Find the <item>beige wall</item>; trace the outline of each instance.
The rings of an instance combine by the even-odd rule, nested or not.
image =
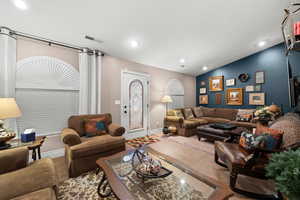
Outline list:
[[[53,45],[49,46],[49,45],[43,42],[39,42],[34,40],[19,38],[18,37],[17,44],[17,61],[19,61],[25,58],[31,57],[34,56],[48,56],[57,58],[71,65],[78,70],[79,68],[79,61],[78,52],[69,48],[66,48],[58,46]]]
[[[150,101],[151,106],[150,109],[150,128],[154,129],[163,127],[163,120],[165,113],[165,105],[159,102],[161,98],[164,94],[165,88],[169,80],[173,79],[177,79],[181,81],[184,86],[185,92],[185,106],[195,106],[196,94],[195,88],[196,84],[195,81],[195,77],[175,72],[165,70],[136,63],[113,57],[106,55],[103,58],[102,94],[101,102],[102,100],[102,112],[108,112],[112,114],[114,122],[120,123],[121,119],[120,114],[120,105],[115,105],[115,100],[121,100],[121,70],[125,70],[139,72],[147,73],[151,76]]]

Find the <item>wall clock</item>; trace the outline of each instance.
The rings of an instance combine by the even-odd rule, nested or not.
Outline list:
[[[249,75],[247,73],[243,73],[239,75],[238,78],[241,82],[247,82],[249,79]]]

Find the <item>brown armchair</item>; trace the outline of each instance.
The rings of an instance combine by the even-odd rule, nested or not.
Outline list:
[[[29,165],[28,164],[28,159],[29,153],[27,147],[18,148],[0,151],[0,200],[15,199],[19,200],[24,199],[35,199],[56,200],[56,191],[57,177],[54,164],[52,160],[47,158],[36,161]]]
[[[265,167],[268,163],[268,155],[279,152],[284,151],[291,149],[296,149],[300,147],[300,118],[294,116],[289,115],[284,117],[273,124],[270,128],[275,128],[283,130],[284,132],[282,145],[280,149],[272,151],[264,149],[257,148],[252,151],[254,152],[247,152],[237,144],[230,143],[226,142],[215,142],[215,162],[219,165],[226,168],[230,171],[230,186],[233,191],[247,196],[252,198],[259,199],[281,199],[281,194],[271,195],[259,194],[237,188],[236,185],[238,175],[244,175],[262,179],[267,179],[266,174]]]
[[[116,124],[112,123],[112,119],[111,114],[100,114],[98,115],[83,115],[71,116],[68,121],[68,128],[63,129],[61,134],[61,138],[65,146],[65,157],[69,172],[69,177],[75,177],[83,173],[97,168],[96,160],[103,156],[107,156],[121,151],[125,150],[125,140],[122,136],[126,129]],[[99,118],[101,117],[105,117],[106,122],[108,130],[107,134],[88,138],[86,135],[84,128],[84,120],[87,119]]]

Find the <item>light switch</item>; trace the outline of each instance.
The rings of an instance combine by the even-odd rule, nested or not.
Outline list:
[[[115,100],[115,104],[118,105],[120,105],[120,100]]]

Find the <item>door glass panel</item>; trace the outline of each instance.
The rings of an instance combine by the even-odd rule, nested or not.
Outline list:
[[[129,130],[131,130],[143,128],[143,114],[144,116],[143,105],[144,100],[143,87],[142,82],[139,80],[133,80],[129,85]]]

